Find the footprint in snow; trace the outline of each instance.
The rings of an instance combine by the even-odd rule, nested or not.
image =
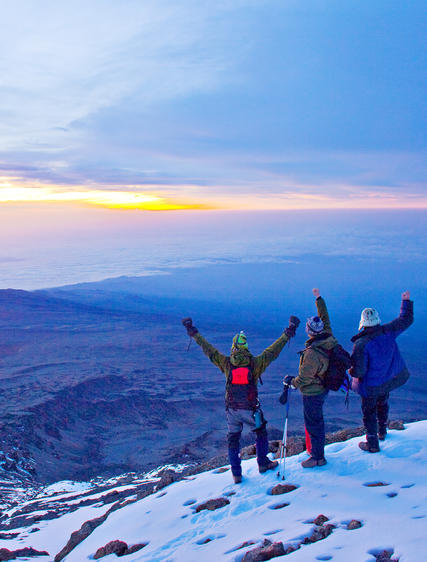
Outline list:
[[[278,529],[274,530],[267,532],[264,533],[264,536],[268,536],[279,533],[280,532],[284,530],[282,529]]]
[[[403,489],[407,489],[412,487],[416,484],[412,483],[410,484],[402,485],[401,488]]]
[[[333,556],[329,555],[320,555],[315,558],[315,560],[324,561],[332,560],[333,558]]]
[[[368,554],[370,554],[374,557],[376,561],[380,562],[384,562],[388,561],[392,562],[396,562],[396,559],[392,557],[394,553],[394,549],[392,547],[388,547],[386,548],[375,548],[368,551]]]
[[[367,482],[363,484],[363,486],[368,487],[379,487],[391,485],[388,483],[380,481],[375,481],[373,482]]]
[[[269,506],[269,509],[276,510],[281,509],[290,505],[289,503],[280,503],[276,504]]]
[[[201,545],[207,544],[208,543],[216,539],[218,539],[226,537],[226,535],[224,534],[219,534],[215,535],[210,535],[196,541],[196,544]]]
[[[188,500],[181,505],[185,506],[189,506],[195,504],[197,500],[193,498]]]
[[[397,496],[399,494],[396,492],[390,492],[386,494],[386,496],[392,498]]]

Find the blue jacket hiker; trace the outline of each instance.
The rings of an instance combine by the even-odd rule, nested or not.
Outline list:
[[[409,373],[396,343],[396,338],[413,323],[413,303],[410,299],[410,293],[407,291],[402,294],[401,308],[399,317],[387,324],[382,325],[378,312],[372,308],[365,308],[362,312],[359,327],[359,333],[352,338],[354,345],[352,355],[352,366],[349,372],[353,378],[352,388],[361,395],[361,401],[364,425],[366,432],[366,442],[358,443],[361,449],[372,453],[379,452],[379,439],[384,440],[386,436],[389,410],[388,400],[390,391],[404,384],[409,379]]]
[[[294,336],[300,322],[298,318],[290,316],[289,325],[278,339],[258,356],[253,356],[249,350],[245,334],[241,332],[233,337],[230,356],[223,355],[203,337],[193,325],[191,318],[186,318],[182,322],[186,329],[189,336],[193,338],[211,362],[223,372],[226,378],[225,400],[228,431],[228,451],[234,483],[241,483],[242,475],[240,455],[240,439],[244,424],[256,433],[256,444],[257,460],[260,474],[272,469],[278,465],[277,461],[270,461],[268,457],[268,438],[266,428],[266,422],[259,404],[257,385],[261,375],[272,361],[277,358],[290,338]]]

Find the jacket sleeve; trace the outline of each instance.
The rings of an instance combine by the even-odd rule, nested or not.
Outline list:
[[[323,365],[320,353],[308,347],[301,355],[298,376],[294,378],[292,384],[297,388],[303,389],[305,387],[312,384],[316,381],[316,375],[321,372]]]
[[[399,317],[387,324],[383,325],[383,329],[385,333],[394,332],[396,336],[400,335],[404,331],[412,324],[414,319],[413,306],[413,301],[409,300],[402,300],[401,306],[400,313]]]
[[[221,353],[213,346],[202,336],[198,332],[194,337],[194,339],[198,345],[202,348],[202,350],[212,363],[218,367],[224,374],[227,374],[227,367],[229,362],[229,358]]]
[[[287,335],[284,332],[277,340],[264,350],[262,354],[254,358],[254,377],[257,381],[261,375],[266,369],[270,363],[278,357],[289,339]]]
[[[350,375],[354,378],[362,379],[365,375],[367,371],[368,365],[368,361],[367,354],[365,350],[365,345],[362,339],[355,341],[351,357],[351,367],[349,371]]]
[[[331,333],[331,325],[329,316],[326,304],[323,298],[319,297],[315,300],[318,315],[321,319],[324,325],[324,327],[325,331]]]

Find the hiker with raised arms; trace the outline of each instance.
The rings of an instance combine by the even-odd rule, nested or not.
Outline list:
[[[359,332],[352,339],[354,346],[352,354],[352,366],[349,372],[353,378],[352,388],[361,395],[361,402],[363,417],[363,421],[366,433],[366,441],[359,443],[359,447],[363,450],[372,453],[380,452],[379,441],[386,438],[389,409],[388,399],[390,391],[404,384],[409,379],[409,372],[401,355],[395,339],[413,323],[413,303],[410,299],[409,290],[402,293],[401,309],[399,317],[389,323],[382,325],[378,311],[373,308],[366,308],[362,311],[359,326]]]
[[[278,339],[258,356],[253,356],[249,350],[247,340],[244,332],[237,333],[232,340],[231,354],[227,356],[221,353],[204,338],[193,325],[191,317],[181,321],[187,330],[188,335],[194,339],[209,359],[215,365],[226,375],[226,391],[225,395],[226,413],[228,428],[228,451],[234,483],[241,483],[242,475],[240,455],[240,439],[244,424],[256,433],[256,450],[259,472],[264,473],[277,467],[278,461],[272,461],[267,457],[268,451],[268,439],[266,427],[267,422],[263,415],[258,398],[257,384],[262,374],[272,361],[277,358],[290,338],[294,337],[300,321],[296,316],[290,316],[289,325]]]
[[[305,349],[300,352],[300,360],[298,376],[294,377],[290,375],[285,378],[284,383],[300,390],[303,396],[303,406],[305,426],[311,440],[311,456],[300,464],[305,468],[311,468],[325,465],[327,461],[324,456],[325,436],[325,427],[323,413],[323,405],[328,393],[323,383],[322,378],[328,370],[330,351],[339,343],[332,334],[329,316],[325,301],[320,295],[320,290],[316,288],[312,290],[314,297],[318,315],[307,318],[306,332],[309,337],[305,344]]]

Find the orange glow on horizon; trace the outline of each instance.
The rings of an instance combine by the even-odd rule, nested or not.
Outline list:
[[[113,209],[130,210],[166,211],[177,210],[192,210],[209,209],[214,207],[205,204],[182,201],[174,198],[169,199],[156,195],[133,191],[123,190],[111,190],[91,189],[67,190],[48,187],[15,187],[8,182],[4,182],[4,178],[0,178],[0,203],[78,203],[86,205],[100,206]]]
[[[329,195],[324,186],[299,185],[291,191],[283,187],[283,193],[278,193],[277,188],[273,194],[261,194],[253,189],[235,194],[231,186],[229,190],[233,195],[226,194],[224,186],[211,186],[208,191],[205,186],[185,185],[161,185],[162,192],[158,194],[159,186],[153,185],[146,186],[134,185],[119,186],[115,185],[99,187],[83,186],[48,185],[22,178],[0,176],[0,204],[38,203],[57,204],[72,204],[121,210],[159,211],[198,210],[264,211],[271,210],[326,210],[423,209],[427,209],[427,198],[419,194],[413,194],[403,191],[399,193],[387,193],[381,188],[362,189],[358,186],[341,185],[328,187],[332,192],[340,195]]]

